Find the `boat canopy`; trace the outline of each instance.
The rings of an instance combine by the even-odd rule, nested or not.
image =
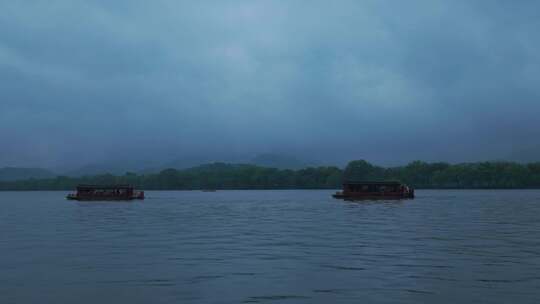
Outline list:
[[[77,185],[77,190],[82,191],[87,190],[85,191],[94,190],[120,190],[133,189],[133,186],[129,185]]]
[[[123,200],[144,199],[144,191],[135,191],[133,186],[124,184],[118,185],[84,185],[78,185],[76,193],[72,194],[68,194],[67,199],[74,200],[94,201],[105,200]]]
[[[355,181],[343,181],[343,190],[337,192],[332,196],[335,198],[356,200],[357,199],[399,199],[414,198],[414,189],[409,188],[408,186],[398,181]]]
[[[398,181],[347,181],[342,183],[344,184],[342,185],[367,185],[386,186],[393,186],[402,185],[402,183]]]
[[[343,183],[343,190],[346,192],[379,192],[384,191],[397,192],[401,190],[399,189],[405,187],[401,182],[397,181],[349,181]]]

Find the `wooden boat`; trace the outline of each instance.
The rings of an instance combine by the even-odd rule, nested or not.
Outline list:
[[[335,198],[349,200],[355,200],[396,199],[414,199],[414,189],[410,188],[406,185],[396,181],[353,181],[343,183],[343,190],[339,191],[332,195]]]
[[[76,193],[69,194],[66,198],[70,200],[89,201],[123,201],[139,199],[144,199],[144,191],[135,191],[133,187],[129,185],[79,185],[76,189]]]

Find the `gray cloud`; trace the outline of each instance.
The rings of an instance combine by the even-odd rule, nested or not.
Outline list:
[[[514,3],[503,1],[341,1],[337,3],[318,1],[58,1],[4,1],[0,6],[0,165],[68,166],[117,159],[164,161],[196,155],[215,160],[242,159],[263,152],[286,153],[330,163],[342,163],[349,159],[364,158],[383,164],[401,163],[413,159],[462,161],[504,158],[517,151],[538,147],[540,102],[538,85],[540,62],[538,34],[540,5],[533,1]]]

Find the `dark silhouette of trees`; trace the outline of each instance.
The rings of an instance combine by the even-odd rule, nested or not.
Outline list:
[[[467,188],[471,189],[490,188],[540,188],[540,162],[527,164],[508,162],[484,162],[455,164],[441,163],[428,163],[421,161],[414,161],[405,166],[386,168],[374,165],[364,160],[350,161],[344,170],[336,167],[312,167],[295,170],[262,167],[254,165],[215,163],[182,170],[166,169],[158,173],[141,175],[129,172],[120,176],[106,174],[94,176],[74,177],[61,176],[45,179],[34,179],[0,182],[0,190],[72,190],[79,184],[131,184],[140,189],[159,190],[224,189],[333,189],[340,188],[342,181],[398,180],[417,188]]]

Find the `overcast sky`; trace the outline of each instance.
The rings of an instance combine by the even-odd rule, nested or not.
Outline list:
[[[39,166],[53,168],[122,159],[153,163],[197,156],[217,160],[248,159],[258,153],[287,154],[324,163],[340,164],[352,159],[365,159],[380,164],[399,164],[415,159],[456,162],[507,158],[528,151],[540,152],[540,1],[471,1],[467,0],[381,1],[294,1],[135,1],[135,0],[0,1],[0,166]]]

